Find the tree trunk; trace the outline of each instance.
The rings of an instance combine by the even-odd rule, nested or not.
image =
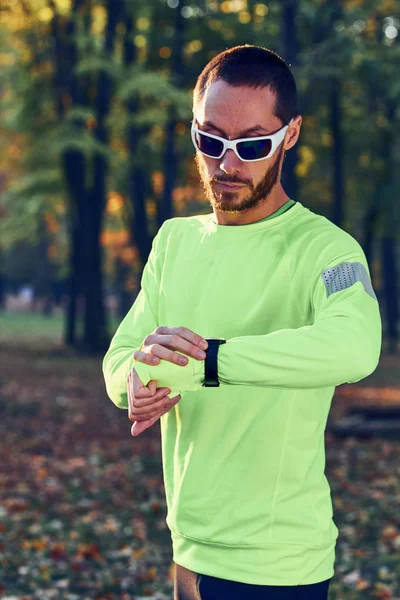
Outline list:
[[[286,0],[283,4],[281,25],[283,37],[283,47],[282,56],[289,65],[294,66],[298,64],[298,49],[296,25],[297,4],[297,0]],[[289,197],[296,200],[298,196],[298,181],[295,170],[298,160],[298,142],[285,155],[282,171],[282,184]]]
[[[0,310],[4,310],[5,308],[5,291],[4,278],[2,274],[0,272]]]
[[[68,199],[69,209],[67,217],[69,221],[69,270],[67,300],[65,308],[64,335],[64,343],[73,346],[78,345],[76,320],[78,312],[78,302],[83,274],[82,269],[81,218],[82,207],[86,200],[85,178],[86,172],[85,157],[81,151],[73,150],[66,150],[62,157],[62,167]],[[74,0],[68,19],[58,14],[56,4],[50,1],[54,16],[51,23],[51,27],[55,45],[54,52],[54,82],[56,93],[56,112],[60,121],[64,118],[68,109],[68,102],[72,105],[83,105],[88,104],[85,80],[79,80],[74,72],[78,59],[78,55],[75,37],[77,29],[77,17],[85,7],[85,0]],[[74,119],[74,125],[81,130],[85,125],[83,119]],[[85,19],[85,31],[88,32],[89,22],[87,13]]]
[[[382,156],[384,160],[385,167],[380,190],[380,200],[383,207],[384,233],[381,240],[382,257],[382,273],[384,296],[384,310],[386,314],[388,349],[391,354],[395,354],[397,350],[398,339],[399,299],[398,279],[399,271],[397,263],[396,240],[398,236],[398,230],[396,214],[397,208],[395,201],[396,188],[395,181],[395,172],[396,168],[394,154],[395,142],[394,123],[396,108],[395,101],[386,99],[386,113],[388,124],[383,136],[383,142]]]
[[[107,162],[102,156],[96,155],[94,159],[94,180],[93,185],[87,195],[87,202],[85,202],[81,226],[81,230],[84,234],[83,255],[83,262],[85,274],[83,285],[84,299],[84,318],[83,345],[86,351],[92,354],[102,353],[107,350],[109,339],[107,330],[103,283],[102,260],[102,250],[100,242],[100,235],[102,228],[104,209],[106,198],[106,180],[108,168]]]
[[[146,209],[146,201],[148,186],[146,179],[147,175],[147,171],[144,165],[138,159],[138,146],[140,138],[146,131],[148,127],[140,127],[137,125],[129,125],[127,135],[127,143],[129,151],[129,160],[131,164],[131,176],[128,183],[128,195],[131,208],[131,216],[129,224],[130,237],[131,243],[137,247],[142,265],[146,263],[148,257],[151,249],[152,241],[149,232],[149,227]],[[134,17],[127,8],[125,15],[125,19],[126,29],[124,43],[124,62],[127,68],[135,64],[137,56],[137,51],[133,39],[134,30],[133,23]],[[140,104],[138,98],[132,98],[127,101],[127,107],[130,115],[136,115]],[[137,275],[139,282],[141,279],[142,269]]]
[[[67,298],[65,307],[64,336],[64,344],[74,346],[77,344],[77,314],[78,296],[80,288],[80,255],[79,228],[75,225],[69,235],[70,243],[69,270],[69,275],[67,284],[68,288]]]
[[[333,162],[333,195],[332,218],[333,223],[342,228],[344,224],[344,213],[343,206],[345,189],[344,178],[344,150],[342,129],[341,125],[342,121],[341,100],[341,81],[338,79],[331,79],[330,105],[331,127],[333,142],[332,154]]]
[[[93,171],[92,184],[86,195],[82,216],[81,227],[82,243],[84,238],[83,266],[84,270],[84,326],[83,343],[86,351],[92,354],[104,353],[110,343],[107,328],[103,285],[102,258],[102,250],[100,240],[103,222],[104,212],[107,202],[107,182],[109,165],[108,160],[103,154],[96,152],[92,164]],[[108,143],[108,132],[105,123],[110,108],[114,85],[108,73],[101,71],[98,77],[98,81],[96,101],[96,123],[93,132],[97,140],[105,147]],[[107,0],[105,4],[108,19],[106,27],[104,48],[107,56],[113,56],[116,31],[118,23],[123,13],[123,0]]]
[[[83,274],[82,253],[82,211],[86,201],[86,196],[87,192],[84,185],[86,167],[85,162],[85,158],[81,152],[77,151],[66,151],[63,157],[63,169],[67,194],[69,198],[69,238],[70,242],[69,263],[68,291],[65,312],[64,342],[68,345],[75,346],[79,344],[77,333],[78,299],[82,289]]]
[[[398,337],[399,303],[398,278],[395,239],[389,234],[383,236],[381,240],[382,258],[382,276],[385,302],[384,303],[384,311],[386,314],[386,321],[387,325],[386,334],[388,341],[388,352],[395,355],[397,351]]]
[[[169,110],[170,117],[166,127],[166,131],[164,161],[164,187],[162,197],[162,202],[158,209],[158,222],[160,227],[164,221],[172,216],[174,212],[172,196],[177,177],[177,168],[180,158],[176,149],[176,126],[178,122],[175,116],[175,109],[171,106]],[[184,46],[185,19],[182,14],[181,6],[175,7],[175,34],[173,38],[172,51],[171,82],[179,88],[183,83],[184,58],[183,54]]]

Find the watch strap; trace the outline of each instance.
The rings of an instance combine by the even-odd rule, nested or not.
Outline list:
[[[220,344],[226,343],[226,340],[222,338],[205,338],[208,344],[208,348],[206,349],[205,368],[205,374],[204,387],[219,387],[220,384],[218,378],[218,350]]]

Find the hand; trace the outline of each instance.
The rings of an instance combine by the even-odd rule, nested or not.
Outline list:
[[[128,375],[127,380],[128,412],[128,418],[134,422],[131,429],[131,434],[134,436],[139,435],[146,429],[150,427],[163,415],[179,402],[182,396],[178,395],[171,399],[167,394],[171,391],[167,388],[156,388],[157,380],[151,380],[147,386],[144,386],[133,367]]]
[[[153,366],[159,363],[160,359],[185,366],[189,360],[173,350],[178,350],[186,355],[203,361],[206,356],[204,350],[209,346],[203,337],[195,333],[191,330],[185,327],[172,327],[158,326],[155,331],[146,337],[141,346],[134,354],[135,361],[142,362]],[[198,356],[197,352],[202,352],[203,356]],[[205,345],[203,349],[201,345],[203,341]],[[179,361],[183,359],[183,364]]]

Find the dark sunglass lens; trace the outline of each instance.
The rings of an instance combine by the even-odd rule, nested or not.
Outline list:
[[[195,139],[198,146],[199,150],[209,155],[214,156],[219,156],[222,151],[223,145],[221,141],[214,139],[200,133],[195,132]]]
[[[272,145],[271,140],[267,139],[263,140],[244,142],[239,142],[238,147],[237,145],[239,155],[246,160],[253,160],[262,158],[267,156],[271,149]]]

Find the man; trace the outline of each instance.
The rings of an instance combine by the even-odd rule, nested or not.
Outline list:
[[[297,143],[302,119],[298,113],[295,81],[287,64],[275,52],[248,44],[228,49],[214,58],[200,75],[194,93],[192,135],[200,178],[213,210],[212,214],[168,219],[157,232],[142,278],[140,293],[115,335],[103,362],[107,392],[117,407],[128,408],[133,434],[138,434],[161,417],[163,470],[175,568],[174,600],[217,599],[326,600],[334,568],[337,528],[333,521],[330,488],[324,473],[325,462],[324,433],[335,386],[362,380],[376,369],[381,351],[381,317],[363,249],[351,235],[287,196],[279,180],[285,153]],[[206,341],[206,358],[196,356]],[[186,365],[178,362],[186,354]]]

